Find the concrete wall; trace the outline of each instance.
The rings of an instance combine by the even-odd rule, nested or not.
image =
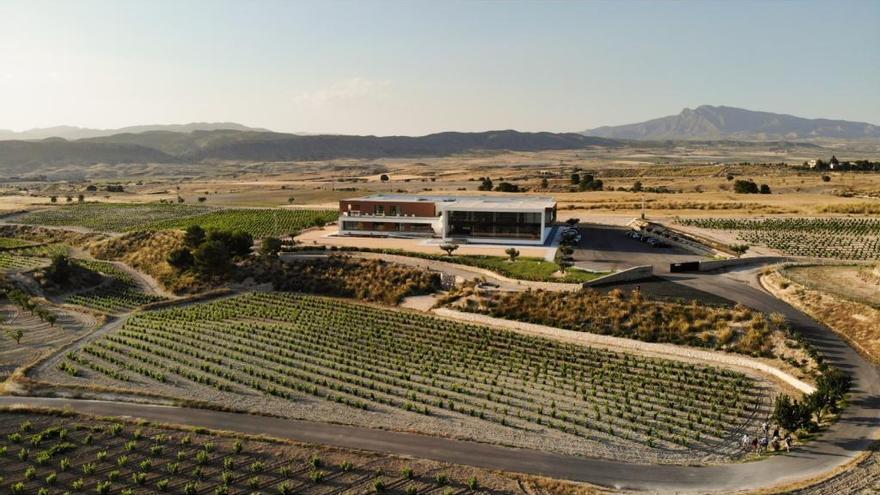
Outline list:
[[[653,276],[653,265],[635,266],[634,267],[607,275],[584,283],[583,287],[589,287],[607,284],[630,282],[647,279]]]
[[[699,262],[699,271],[710,271],[718,269],[756,264],[766,264],[786,261],[790,258],[784,257],[762,256],[764,257],[756,257],[736,258],[723,260],[707,261],[703,261]]]

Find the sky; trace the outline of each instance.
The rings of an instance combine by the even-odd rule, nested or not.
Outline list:
[[[106,128],[145,124],[229,121],[286,132],[392,135],[419,135],[446,130],[473,131],[496,129],[563,132],[642,121],[705,104],[734,106],[814,118],[823,117],[880,123],[880,1],[587,1],[579,2],[431,1],[113,0],[0,0],[0,129],[20,130],[59,125]]]

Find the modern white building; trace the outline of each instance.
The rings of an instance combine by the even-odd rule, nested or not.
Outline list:
[[[541,245],[545,243],[556,220],[557,204],[553,198],[521,195],[517,196],[449,196],[394,194],[378,194],[340,201],[339,235],[350,235],[401,237],[433,237],[455,242],[504,244]]]

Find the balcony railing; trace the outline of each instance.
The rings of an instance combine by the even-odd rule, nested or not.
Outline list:
[[[414,214],[396,214],[374,213],[359,212],[353,211],[346,212],[342,212],[342,216],[347,217],[360,217],[383,218],[435,218],[430,216],[418,216]]]

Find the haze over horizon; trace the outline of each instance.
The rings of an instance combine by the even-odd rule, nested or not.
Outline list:
[[[704,104],[732,106],[799,116],[880,123],[880,71],[875,48],[880,45],[879,2],[717,3],[684,2],[570,3],[449,3],[264,2],[248,4],[229,2],[113,2],[96,0],[73,3],[9,1],[0,4],[0,129],[20,130],[61,125],[112,129],[132,125],[224,121],[288,132],[394,135],[420,135],[447,130],[470,131],[511,128],[526,131],[579,131],[597,126],[627,124],[672,114]]]

